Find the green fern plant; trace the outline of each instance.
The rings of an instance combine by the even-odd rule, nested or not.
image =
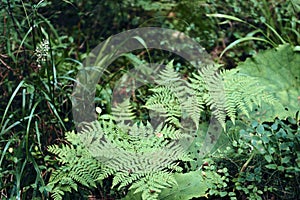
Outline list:
[[[152,89],[153,93],[147,100],[145,107],[160,113],[167,118],[154,128],[149,122],[143,123],[135,120],[134,111],[128,99],[112,109],[112,114],[99,116],[98,120],[85,125],[80,133],[76,134],[74,132],[68,133],[66,138],[70,145],[54,146],[49,147],[49,151],[57,155],[62,165],[57,171],[53,172],[48,186],[52,195],[56,199],[61,199],[65,192],[77,189],[77,184],[93,188],[97,182],[113,175],[112,189],[117,186],[119,190],[128,186],[135,193],[141,193],[143,199],[157,199],[162,189],[173,186],[176,182],[173,176],[173,172],[181,172],[180,161],[190,161],[188,150],[181,144],[190,139],[185,129],[180,129],[185,118],[190,117],[198,128],[199,116],[210,108],[212,112],[225,129],[225,119],[227,115],[234,122],[238,112],[248,116],[254,105],[260,105],[262,101],[271,104],[275,102],[275,98],[265,92],[265,86],[261,85],[258,79],[240,73],[236,70],[225,70],[218,72],[219,66],[215,65],[206,66],[187,80],[181,79],[179,73],[174,70],[172,60],[160,73],[157,82],[158,86]],[[131,125],[127,124],[131,121],[135,122]]]
[[[135,119],[135,117],[134,113],[133,108],[130,103],[130,99],[125,99],[123,102],[115,107],[112,108],[112,116],[114,116],[114,120],[119,123],[125,123],[125,121],[130,121]]]
[[[70,192],[72,189],[77,190],[77,183],[89,187],[94,187],[96,183],[112,175],[114,176],[112,186],[112,188],[118,186],[118,190],[128,185],[136,193],[142,192],[143,199],[156,199],[158,195],[163,188],[170,187],[176,183],[172,172],[179,172],[183,170],[178,164],[182,161],[190,161],[186,151],[180,144],[180,140],[185,140],[188,136],[180,132],[170,125],[166,125],[160,124],[155,130],[150,124],[136,123],[129,129],[124,129],[116,124],[112,118],[107,120],[101,119],[88,124],[83,129],[80,133],[76,134],[73,132],[68,133],[66,138],[70,145],[54,146],[49,146],[49,151],[57,155],[58,159],[62,164],[60,168],[52,174],[48,186],[54,199],[61,199],[65,192]],[[126,102],[119,106],[129,108]],[[123,113],[130,113],[129,111],[123,108]]]
[[[257,77],[252,77],[245,74],[239,73],[238,69],[234,69],[222,72],[221,76],[223,77],[224,81],[225,97],[226,97],[224,106],[227,114],[234,124],[237,114],[237,110],[241,114],[243,114],[250,118],[251,110],[252,112],[255,106],[261,106],[263,102],[271,105],[275,105],[279,101],[273,96],[267,92],[267,87],[261,83]]]
[[[161,116],[166,117],[166,121],[173,124],[178,127],[182,126],[180,125],[179,119],[181,115],[181,107],[180,105],[184,103],[187,95],[187,90],[186,92],[187,86],[185,81],[181,79],[180,75],[174,70],[173,65],[173,60],[167,64],[165,69],[161,70],[158,76],[159,78],[155,81],[158,85],[158,86],[150,90],[155,93],[147,101],[145,108],[158,112]]]
[[[180,145],[178,141],[187,137],[171,126],[167,125],[160,125],[154,130],[152,126],[148,123],[145,125],[136,123],[126,132],[111,121],[95,121],[86,129],[80,135],[82,142],[93,156],[101,163],[112,170],[110,175],[114,175],[112,187],[119,186],[118,190],[130,184],[132,186],[128,189],[135,189],[135,192],[143,191],[142,195],[147,199],[153,198],[158,195],[162,188],[176,184],[172,176],[172,171],[181,171],[182,169],[178,165],[177,161],[190,161],[184,148]]]
[[[215,65],[209,65],[205,67],[203,67],[200,72],[199,70],[199,75],[195,77],[198,83],[204,82],[204,86],[206,89],[206,95],[202,94],[203,96],[204,103],[210,107],[212,113],[215,117],[220,123],[223,127],[225,130],[225,120],[226,116],[225,107],[225,100],[226,102],[224,91],[224,86],[223,79],[217,69],[221,66]],[[196,81],[192,82],[192,88],[195,88],[199,85],[194,83]],[[196,90],[198,95],[201,95],[202,91]]]
[[[97,179],[103,176],[103,171],[107,170],[103,165],[95,160],[87,149],[82,144],[78,135],[73,132],[67,132],[66,135],[66,141],[70,144],[64,144],[60,146],[54,145],[48,147],[48,151],[56,155],[57,155],[57,159],[62,165],[52,173],[49,182],[47,186],[48,191],[52,194],[52,198],[56,200],[61,200],[66,192],[71,192],[73,188],[73,190],[77,191],[78,183],[84,186],[89,187],[96,187]]]
[[[249,116],[255,105],[259,106],[263,102],[273,105],[278,102],[275,98],[266,91],[266,86],[261,84],[259,79],[248,75],[239,73],[237,69],[218,71],[219,65],[211,65],[204,67],[187,80],[179,79],[179,73],[175,72],[172,61],[170,62],[165,70],[162,70],[160,74],[160,78],[157,82],[159,85],[155,88],[151,90],[155,93],[147,100],[145,107],[151,110],[162,113],[167,117],[167,121],[171,122],[179,127],[181,125],[179,121],[180,117],[190,117],[198,128],[200,114],[206,111],[206,107],[210,109],[212,113],[225,129],[225,120],[227,116],[234,122],[239,113]]]

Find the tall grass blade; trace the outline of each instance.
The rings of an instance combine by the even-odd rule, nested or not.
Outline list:
[[[267,23],[263,23],[279,38],[279,39],[283,45],[284,44],[287,43],[279,34],[274,28]]]
[[[12,103],[13,100],[17,94],[19,90],[23,85],[24,84],[24,80],[22,80],[18,85],[17,87],[11,96],[5,110],[3,115],[2,118],[0,125],[1,128],[2,126],[4,121],[7,114],[9,108]]]
[[[0,160],[0,167],[1,169],[2,162],[6,153],[7,149],[8,149],[10,144],[12,141],[12,139],[8,141],[5,146],[2,152]]]
[[[239,18],[229,15],[217,13],[215,14],[207,14],[205,15],[209,17],[224,18],[230,20],[239,21],[237,22],[247,23],[247,22]]]
[[[228,50],[232,48],[238,44],[243,42],[256,40],[258,41],[262,41],[272,45],[272,46],[275,44],[273,44],[269,41],[266,39],[257,37],[253,37],[249,36],[251,37],[245,37],[237,40],[228,45],[222,52],[220,56],[220,58],[222,57],[224,53],[228,51]]]

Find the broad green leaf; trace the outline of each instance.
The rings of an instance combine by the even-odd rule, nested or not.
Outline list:
[[[159,196],[159,199],[164,200],[186,200],[199,197],[207,197],[207,192],[209,188],[209,186],[214,180],[217,177],[215,173],[213,172],[208,171],[204,173],[205,172],[197,171],[195,171],[184,174],[176,174],[174,175],[178,185],[173,187],[174,188],[165,188]]]
[[[300,51],[300,46],[295,46],[294,49],[294,51]]]
[[[263,125],[259,124],[261,125],[258,125],[256,129],[257,133],[262,134],[264,133],[264,129]]]
[[[249,58],[244,62],[238,65],[239,72],[245,74],[255,77],[259,79],[260,83],[266,86],[266,90],[275,97],[278,101],[278,103],[274,105],[268,105],[263,103],[261,107],[254,113],[253,113],[252,117],[262,121],[270,121],[277,117],[281,118],[285,118],[289,116],[295,116],[296,112],[300,110],[300,52],[294,51],[292,46],[288,44],[283,44],[274,49],[267,50],[258,54],[252,58]]]

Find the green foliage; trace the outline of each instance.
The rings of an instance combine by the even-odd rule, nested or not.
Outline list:
[[[162,193],[159,195],[159,199],[170,200],[185,200],[200,197],[207,197],[207,193],[208,187],[211,182],[216,182],[217,177],[215,173],[214,172],[210,172],[204,173],[201,171],[192,171],[192,172],[181,174],[175,174],[175,178],[177,183],[178,183],[175,187],[171,188],[164,189]]]
[[[129,7],[131,6],[136,7],[141,7],[143,10],[148,11],[156,11],[165,10],[169,10],[176,5],[175,1],[171,0],[165,0],[157,2],[150,0],[142,0],[138,1],[134,0],[127,0],[123,2]]]
[[[1,2],[0,11],[2,18],[0,25],[2,31],[0,39],[0,86],[1,97],[0,108],[0,138],[1,166],[0,170],[1,176],[0,181],[1,199],[48,198],[45,188],[45,181],[49,171],[54,164],[50,157],[45,154],[45,146],[48,145],[50,140],[59,136],[66,128],[71,126],[69,107],[70,109],[69,96],[71,92],[70,82],[72,73],[76,72],[76,66],[73,65],[74,59],[65,59],[74,53],[69,42],[68,37],[59,36],[53,25],[38,11],[49,4],[45,1],[37,2],[11,1],[9,0]],[[66,45],[70,47],[69,52],[64,53]]]
[[[289,198],[296,199],[299,194],[299,126],[296,121],[290,118],[269,123],[263,121],[273,121],[275,117],[283,118],[299,115],[299,23],[299,4],[296,0],[282,1],[274,0],[226,1],[208,0],[184,1],[124,0],[109,0],[94,1],[72,0],[35,1],[5,0],[0,3],[0,20],[0,57],[0,199],[49,199],[49,190],[54,198],[78,199],[87,198],[91,193],[101,199],[122,197],[127,194],[128,198],[159,199],[163,196],[168,199],[202,197],[207,194],[213,199],[217,197],[236,199],[246,198],[255,199]],[[64,141],[64,133],[74,128],[71,112],[72,85],[76,82],[74,78],[88,52],[104,38],[138,26],[153,26],[166,27],[182,31],[193,38],[209,51],[213,58],[231,70],[218,71],[219,65],[206,66],[198,72],[169,53],[150,50],[140,51],[137,56],[130,54],[112,64],[107,76],[107,82],[101,80],[97,86],[95,102],[103,110],[96,123],[87,125],[81,133],[68,132]],[[155,59],[166,61],[174,59],[160,74],[158,86],[149,90],[150,85],[138,89],[133,96],[114,108],[110,100],[112,90],[124,68],[137,67],[146,75],[147,68],[139,65]],[[221,137],[209,133],[208,122],[213,112],[228,133],[221,131]],[[189,148],[183,150],[178,144],[192,139],[179,131],[180,126],[192,128],[194,138]],[[150,114],[145,111],[147,107],[152,111],[158,112],[161,117],[154,116],[159,126],[151,127],[147,122]],[[232,69],[237,63],[258,52],[272,46],[278,47],[261,53]],[[213,160],[207,160],[209,166],[204,167],[203,155],[219,150],[222,154],[212,153]],[[46,146],[54,143],[48,150],[57,155],[56,159],[51,158]],[[219,139],[213,150],[205,147]],[[193,124],[184,124],[185,117],[190,117]],[[247,117],[258,121],[249,124]],[[229,139],[233,145],[226,148]],[[220,61],[219,54],[226,52]],[[104,133],[101,139],[97,132]],[[211,126],[214,131],[219,126]],[[234,121],[233,126],[228,119]],[[188,185],[191,179],[193,184]],[[146,102],[146,108],[142,106]]]
[[[249,118],[253,118],[252,112],[256,106],[261,106],[262,104],[271,106],[275,107],[282,107],[281,103],[273,96],[271,94],[268,90],[269,89],[268,85],[263,83],[263,82],[259,76],[257,77],[245,74],[240,72],[239,69],[234,69],[222,72],[222,76],[224,81],[224,85],[225,91],[224,108],[227,114],[234,123],[237,115],[242,116],[240,115],[245,115]],[[275,116],[271,116],[274,118]]]
[[[208,66],[203,68],[198,74],[194,74],[194,77],[190,78],[190,82],[188,82],[179,78],[179,74],[174,70],[172,62],[170,62],[165,70],[160,71],[160,80],[157,80],[158,86],[151,90],[155,93],[147,100],[145,107],[160,113],[167,117],[167,121],[172,123],[179,127],[181,126],[179,120],[183,112],[187,117],[191,117],[196,126],[198,127],[200,117],[205,105],[210,108],[212,113],[215,117],[222,125],[225,129],[225,119],[228,115],[232,121],[235,121],[237,113],[244,114],[249,118],[252,111],[255,105],[261,105],[263,102],[267,104],[275,104],[276,101],[274,97],[268,94],[266,86],[261,83],[259,77],[255,78],[247,75],[239,73],[236,69],[222,71],[221,73],[217,72],[218,66]],[[281,105],[277,101],[277,105]]]
[[[130,101],[131,100],[127,99],[126,100],[115,107],[112,108],[112,114],[114,121],[115,121],[120,125],[118,126],[122,126],[123,129],[125,129],[129,128],[128,124],[126,124],[126,122],[131,121],[135,119],[135,115],[134,114],[132,104],[131,106]],[[103,119],[103,116],[102,117]]]
[[[186,95],[187,97],[185,82],[182,81],[179,73],[175,71],[173,65],[173,60],[167,64],[165,69],[160,71],[159,78],[155,82],[159,85],[155,88],[150,90],[155,93],[147,100],[145,107],[148,109],[158,112],[167,118],[166,121],[172,123],[180,128],[180,123],[178,119],[181,115],[181,106],[185,101]]]
[[[283,119],[289,116],[294,116],[297,111],[299,111],[300,106],[300,102],[299,98],[300,94],[300,77],[299,79],[300,70],[299,66],[300,60],[300,53],[293,50],[293,46],[285,44],[287,45],[282,45],[275,49],[268,50],[260,53],[255,56],[251,59],[247,59],[244,63],[240,63],[237,69],[240,74],[246,74],[259,80],[259,84],[264,85],[265,87],[265,91],[267,92],[277,99],[282,105],[278,104],[261,104],[257,110],[254,116],[262,121],[268,121],[272,120],[276,117]]]
[[[81,142],[77,135],[73,132],[68,132],[66,135],[66,141],[73,145],[64,145],[64,144],[59,147],[58,145],[49,146],[48,151],[56,155],[57,155],[57,160],[63,164],[60,168],[54,171],[51,175],[51,177],[47,186],[48,191],[52,193],[51,197],[58,200],[63,199],[64,192],[69,192],[73,189],[77,191],[77,183],[87,187],[96,187],[97,178],[98,179],[102,176],[103,170],[101,163],[97,162]]]
[[[176,5],[176,1],[170,0],[157,1],[151,0],[105,0],[97,1],[95,0],[87,2],[83,0],[69,0],[65,1],[57,0],[47,1],[47,6],[39,10],[54,26],[61,34],[68,35],[72,35],[73,40],[72,44],[76,44],[78,55],[82,55],[82,51],[88,51],[97,45],[106,38],[125,30],[136,28],[152,20],[153,21],[157,22],[159,26],[163,26],[166,20],[164,16]],[[161,17],[163,20],[153,20],[156,17]]]
[[[188,149],[189,154],[192,160],[192,161],[188,163],[185,167],[188,171],[193,171],[201,169],[203,164],[203,159],[207,158],[208,157],[212,154],[217,151],[223,151],[231,142],[230,138],[227,136],[231,134],[230,133],[226,134],[227,130],[226,131],[222,129],[218,123],[210,124],[207,121],[210,119],[207,119],[206,122],[201,123],[198,130],[193,136],[194,138]],[[239,121],[237,121],[235,125],[236,128],[239,129]],[[230,123],[226,122],[226,127],[231,124]],[[203,120],[205,119],[204,117]]]
[[[287,1],[268,0],[256,1],[258,0],[244,1],[226,0],[221,2],[214,0],[209,0],[205,5],[207,10],[206,15],[217,17],[215,20],[219,27],[218,39],[218,43],[213,53],[219,55],[230,49],[232,50],[226,53],[222,60],[225,62],[226,67],[232,68],[234,66],[240,61],[242,61],[251,56],[261,49],[265,49],[269,47],[275,47],[281,44],[289,43],[295,46],[299,44],[300,40],[299,29],[299,4],[295,0]],[[234,46],[235,48],[231,49]]]
[[[195,76],[196,79],[198,83],[204,82],[207,93],[207,95],[203,97],[204,102],[210,107],[211,111],[214,116],[224,128],[225,126],[226,111],[225,104],[226,100],[224,92],[224,86],[223,79],[221,75],[217,70],[218,70],[219,66],[209,66],[202,68],[198,76]],[[200,96],[203,92],[202,90],[198,90],[197,92],[197,96]],[[194,84],[193,88],[199,88],[198,84]],[[237,99],[238,102],[241,99]],[[192,83],[193,85],[193,80]]]
[[[198,170],[196,171],[192,171],[188,173],[179,173],[173,174],[177,184],[170,188],[164,188],[160,194],[159,193],[158,199],[169,200],[186,200],[194,198],[204,197],[208,198],[208,190],[215,186],[220,185],[223,181],[221,175],[217,173],[213,170],[207,171]],[[141,199],[139,193],[135,194],[130,191],[127,196],[123,200],[130,200],[132,199],[137,200]],[[227,187],[224,184],[223,187]]]
[[[98,180],[102,180],[110,175],[114,175],[112,187],[119,185],[118,189],[131,185],[130,189],[135,190],[135,193],[141,193],[143,199],[153,199],[157,198],[162,189],[174,185],[176,181],[169,170],[182,171],[181,167],[177,166],[176,161],[180,160],[188,161],[187,153],[175,141],[187,137],[169,125],[160,125],[154,130],[150,124],[136,123],[130,128],[125,122],[134,119],[131,106],[128,99],[112,110],[113,118],[108,115],[100,117],[100,122],[96,121],[87,125],[74,141],[69,139],[72,145],[78,145],[78,138],[79,138],[85,150],[89,152],[91,159],[95,158],[107,169],[102,171],[101,175],[98,174]],[[167,113],[167,123],[174,124],[180,127],[179,121],[181,105],[185,108],[189,108],[189,103],[194,103],[185,99],[188,94],[195,95],[201,106],[205,103],[211,107],[218,120],[224,124],[226,115],[225,110],[234,123],[236,113],[240,112],[248,116],[254,104],[260,105],[262,101],[267,101],[272,104],[274,99],[267,95],[262,95],[265,89],[254,78],[243,75],[239,75],[236,70],[224,71],[220,73],[215,73],[216,67],[209,66],[201,70],[199,75],[195,74],[190,83],[182,84],[178,73],[174,71],[172,62],[170,62],[165,69],[160,72],[160,79],[157,80],[158,86],[152,90],[155,93],[147,100],[146,107],[159,112],[163,111]],[[61,152],[71,153],[73,148],[65,148],[63,145],[61,151],[57,146],[50,151],[59,155],[65,165],[74,164],[70,161],[63,161],[77,156],[74,153],[69,156],[61,155]],[[86,186],[90,186],[96,177],[92,179],[85,178],[81,179],[72,174],[71,180],[76,181]],[[71,187],[75,189],[74,182],[70,182],[70,184],[65,188],[52,191],[54,196],[62,195],[61,191],[70,191]],[[78,173],[86,168],[86,165],[78,164],[85,167],[73,172]],[[114,125],[112,118],[121,124],[121,126]],[[89,174],[88,170],[82,174]],[[225,83],[223,88],[222,83],[223,79]],[[58,178],[58,182],[54,181],[54,184],[60,182]],[[79,173],[80,177],[85,177]],[[59,172],[64,171],[59,169]]]
[[[192,1],[186,0],[182,0],[178,2],[169,15],[171,15],[169,19],[171,26],[175,29],[183,32],[187,35],[193,38],[203,46],[208,51],[212,51],[218,44],[218,40],[220,36],[219,34],[221,30],[216,31],[217,26],[214,20],[205,16],[205,14],[212,12],[211,10],[215,7],[208,5],[209,1],[201,0]]]
[[[173,170],[178,171],[183,170],[178,165],[177,161],[188,161],[189,159],[185,151],[177,141],[186,137],[172,127],[159,125],[154,131],[151,125],[135,124],[126,132],[111,121],[107,121],[101,120],[100,122],[96,121],[86,126],[81,133],[77,134],[71,133],[67,134],[67,139],[71,146],[63,145],[61,147],[55,146],[50,147],[48,150],[57,155],[62,163],[62,166],[51,175],[49,186],[59,184],[54,188],[49,191],[53,193],[53,197],[61,197],[64,191],[69,193],[71,188],[76,189],[75,181],[87,187],[95,186],[95,180],[102,180],[113,174],[112,188],[118,185],[119,190],[124,187],[130,185],[130,189],[135,190],[135,193],[142,192],[143,199],[156,198],[162,188],[169,187],[176,183],[171,173]]]
[[[260,124],[255,121],[252,123],[252,127],[246,130],[240,130],[240,137],[246,142],[252,145],[260,155],[262,155],[268,164],[263,167],[273,170],[277,170],[280,172],[285,172],[287,177],[292,177],[288,174],[300,173],[300,159],[299,150],[300,146],[299,123],[294,119],[290,117],[285,122],[278,119],[277,118],[273,124]],[[250,135],[249,132],[256,132],[252,135]]]
[[[239,199],[243,196],[253,199],[264,199],[271,196],[282,199],[293,199],[300,195],[300,189],[297,184],[300,178],[299,151],[300,146],[299,139],[299,122],[292,118],[286,120],[281,120],[277,119],[271,123],[260,123],[254,120],[251,125],[244,128],[239,128],[239,131],[233,126],[228,129],[231,135],[232,141],[230,146],[213,154],[211,159],[206,160],[209,166],[204,168],[207,169],[217,171],[222,177],[221,187],[211,187],[209,192],[212,198],[216,196],[227,196],[233,199]]]

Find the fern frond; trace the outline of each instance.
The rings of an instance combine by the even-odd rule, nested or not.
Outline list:
[[[62,199],[65,192],[71,192],[72,189],[77,191],[77,184],[89,187],[95,187],[97,182],[102,175],[102,170],[104,167],[103,165],[95,160],[89,152],[82,144],[79,135],[69,131],[66,135],[67,141],[71,143],[71,145],[63,145],[59,146],[57,145],[49,146],[48,150],[52,153],[56,154],[57,160],[61,162],[62,166],[56,170],[52,173],[48,184],[49,188],[51,188],[49,192],[52,193],[52,197],[55,199]]]
[[[117,105],[118,106],[112,108],[112,115],[113,115],[116,122],[120,123],[124,122],[125,123],[127,121],[131,121],[135,119],[135,115],[133,111],[133,108],[130,103],[130,98],[126,99],[121,103]]]
[[[209,94],[204,96],[204,100],[206,104],[210,106],[211,111],[214,117],[219,121],[221,125],[225,128],[225,121],[226,117],[225,106],[225,101],[226,103],[225,96],[223,80],[222,76],[217,71],[219,67],[218,65],[209,65],[201,69],[200,75],[205,83],[208,93]]]
[[[154,111],[159,113],[162,117],[166,117],[166,121],[174,124],[175,126],[180,127],[180,123],[178,118],[181,116],[181,108],[180,103],[178,99],[172,91],[167,87],[162,86],[151,90],[156,93],[150,97],[147,101],[145,106],[146,108]]]
[[[177,184],[175,179],[171,173],[165,172],[156,172],[158,173],[153,173],[141,179],[133,184],[132,185],[129,189],[135,189],[134,193],[137,193],[142,192],[142,198],[145,199],[157,199],[158,195],[161,191],[163,189],[167,187],[171,187],[176,184]]]
[[[203,94],[200,94],[200,95],[195,92],[195,93],[188,97],[186,101],[182,103],[182,106],[184,110],[188,116],[189,117],[190,117],[196,126],[197,130],[198,128],[199,122],[202,111],[203,113],[204,107],[204,103]]]
[[[253,109],[254,105],[260,106],[263,102],[273,105],[276,103],[276,99],[270,94],[266,93],[266,87],[260,84],[259,80],[257,78],[238,73],[238,69],[233,69],[229,71],[223,71],[222,76],[224,80],[224,84],[226,100],[225,106],[227,114],[234,123],[238,112],[239,111],[245,115],[249,118],[250,117],[250,113]]]
[[[64,191],[64,190],[57,188],[55,188],[52,192],[52,193],[51,197],[55,200],[62,200],[63,199]]]
[[[127,137],[118,137],[118,135],[122,130],[119,129],[117,125],[110,123],[109,126],[113,126],[108,129],[114,132],[107,133],[116,137],[106,137],[106,132],[104,135],[100,134],[98,138],[96,133],[105,132],[102,128],[107,126],[107,122],[103,121],[94,121],[91,126],[86,129],[85,134],[82,134],[83,138],[88,137],[93,137],[93,140],[86,139],[82,140],[83,143],[92,155],[100,161],[106,168],[111,169],[114,176],[112,187],[119,185],[119,189],[125,186],[134,184],[144,178],[148,181],[149,187],[154,184],[159,188],[158,183],[149,183],[157,181],[159,177],[153,179],[149,178],[154,174],[162,172],[167,174],[171,171],[180,171],[183,169],[175,164],[181,160],[189,160],[189,159],[185,150],[178,141],[182,138],[186,137],[172,126],[168,125],[164,126],[161,124],[154,130],[150,123],[144,125],[135,123],[128,132]]]
[[[173,65],[173,60],[167,64],[165,69],[161,70],[159,73],[159,78],[155,81],[158,85],[158,86],[150,90],[155,93],[147,101],[145,107],[148,109],[158,112],[161,116],[166,117],[166,122],[173,124],[177,127],[181,127],[179,120],[182,115],[182,108],[183,110],[182,104],[185,102],[188,95],[188,91],[189,89],[187,85],[187,81],[183,80],[180,76],[178,72],[175,71]]]
[[[158,84],[158,87],[151,90],[157,93],[162,93],[165,91],[159,91],[160,88],[164,89],[162,90],[168,89],[175,97],[180,104],[184,102],[186,98],[188,86],[187,88],[187,81],[181,78],[179,73],[174,70],[173,61],[173,60],[167,64],[165,69],[161,70],[159,74],[159,78],[154,81]]]
[[[181,145],[179,141],[184,138],[188,137],[172,126],[160,124],[154,129],[149,122],[145,125],[136,123],[131,127],[127,133],[111,121],[102,120],[86,124],[80,133],[76,134],[73,132],[66,133],[66,137],[70,145],[54,146],[49,146],[49,151],[56,154],[59,160],[63,160],[61,167],[52,173],[48,186],[51,188],[49,192],[52,194],[53,198],[61,199],[66,192],[70,192],[77,189],[77,183],[89,187],[95,187],[97,181],[101,180],[113,174],[114,176],[112,188],[118,186],[119,189],[126,186],[136,184],[142,180],[146,181],[146,191],[154,191],[149,193],[142,192],[144,197],[154,198],[158,196],[158,192],[164,187],[168,187],[175,183],[172,178],[172,172],[179,172],[183,169],[178,165],[178,161],[190,161],[186,151]]]

